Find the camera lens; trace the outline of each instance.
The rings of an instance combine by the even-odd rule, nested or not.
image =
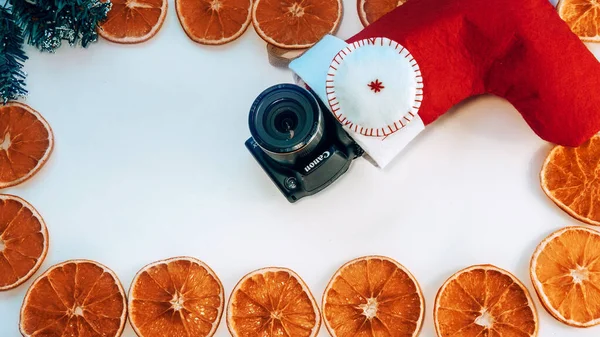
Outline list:
[[[279,132],[284,133],[288,133],[291,139],[293,138],[294,132],[297,127],[298,123],[298,116],[291,110],[284,110],[278,114],[275,118],[275,127]]]
[[[322,114],[318,101],[308,90],[293,84],[280,84],[264,90],[257,98],[250,109],[249,120],[249,126],[253,138],[260,147],[272,158],[280,163],[292,165],[300,158],[304,157],[317,147],[323,136],[324,126]]]

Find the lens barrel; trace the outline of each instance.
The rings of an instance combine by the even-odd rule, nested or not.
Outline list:
[[[301,158],[312,152],[319,145],[324,133],[324,123],[321,109],[317,100],[308,90],[293,84],[280,84],[271,87],[262,92],[256,99],[251,107],[249,115],[249,126],[252,137],[268,156],[280,163],[288,165],[293,165]]]

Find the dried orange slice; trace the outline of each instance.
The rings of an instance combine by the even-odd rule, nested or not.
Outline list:
[[[111,0],[112,6],[104,22],[99,25],[98,34],[104,38],[110,41],[123,44],[134,44],[144,42],[155,36],[157,32],[161,29],[165,19],[168,7],[167,0]]]
[[[600,173],[600,135],[595,135],[587,142],[577,148],[557,146],[552,149],[545,162],[541,171],[541,185],[543,190],[552,201],[573,217],[579,220],[592,225],[600,225]]]
[[[317,335],[320,328],[321,318],[319,310],[315,300],[307,285],[294,271],[286,268],[272,267],[257,270],[248,274],[240,280],[233,290],[229,301],[227,313],[227,324],[232,337],[258,336],[267,337],[275,336],[306,337],[313,337]]]
[[[24,283],[39,269],[46,256],[48,248],[48,233],[44,220],[33,206],[21,198],[10,195],[0,195],[0,291],[12,289]]]
[[[408,0],[357,0],[357,7],[360,21],[365,27],[380,19],[381,17],[397,8],[398,7],[404,4]]]
[[[35,280],[27,292],[21,309],[20,322],[20,330],[23,336],[58,336],[91,337],[99,336],[112,337],[117,337],[121,335],[126,321],[126,300],[123,288],[119,280],[112,270],[97,262],[86,260],[71,260],[53,266]]]
[[[332,337],[369,336],[377,337],[390,336],[417,336],[420,332],[423,323],[425,310],[425,302],[419,285],[411,273],[402,265],[390,258],[381,256],[368,256],[353,260],[343,265],[334,275],[330,281],[324,293],[323,300],[323,313],[325,325]]]
[[[176,0],[175,3],[177,15],[180,23],[188,37],[192,40],[201,44],[212,45],[222,45],[233,41],[239,38],[247,29],[250,25],[251,21],[251,16],[252,0]]]
[[[284,49],[303,49],[311,47],[325,36],[336,31],[341,21],[343,8],[342,0],[305,0],[301,1],[287,0],[255,0],[252,12],[253,25],[260,37],[268,43]]]
[[[565,228],[555,232],[542,241],[533,255],[531,262],[531,276],[534,287],[543,305],[550,314],[563,323],[577,327],[588,327],[600,324],[600,233],[594,230],[579,226]]]
[[[158,337],[181,336],[207,337],[213,335],[218,327],[224,308],[224,291],[221,282],[212,269],[200,260],[190,257],[177,257],[155,262],[141,269],[134,278],[129,293],[129,318],[132,326],[137,335],[141,337]]]
[[[527,289],[516,277],[504,270],[491,265],[477,265],[461,270],[448,279],[440,289],[436,297],[434,307],[434,321],[436,332],[439,337],[459,336],[464,337],[479,337],[483,336],[496,337],[518,337],[537,336],[538,330],[538,318],[536,309]]]
[[[583,41],[592,42],[600,42],[600,2],[597,0],[560,0],[558,3],[557,8],[559,15],[569,26],[573,32],[580,37]]]
[[[5,188],[17,185],[29,179],[43,167],[53,150],[54,140],[52,131],[46,120],[36,111],[27,105],[16,102],[12,102],[0,107],[0,188]]]

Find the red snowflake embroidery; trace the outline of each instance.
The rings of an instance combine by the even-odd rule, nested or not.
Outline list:
[[[386,87],[382,85],[384,84],[377,79],[374,81],[373,81],[367,85],[371,88],[372,92],[373,90],[376,94],[377,93],[381,91]]]

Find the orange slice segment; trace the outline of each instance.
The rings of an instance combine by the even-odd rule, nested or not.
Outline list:
[[[359,18],[361,22],[365,27],[369,25],[378,20],[386,14],[390,12],[400,6],[404,4],[407,0],[358,0],[357,2],[358,12]]]
[[[126,321],[126,300],[124,291],[120,282],[114,272],[97,262],[85,260],[71,260],[53,266],[35,280],[26,294],[21,310],[20,321],[20,330],[23,336],[59,336],[90,337],[94,336],[117,337],[121,335]]]
[[[597,0],[560,0],[557,7],[559,15],[569,26],[573,32],[580,37],[583,41],[594,42],[600,42],[600,2]]]
[[[320,327],[321,319],[320,313],[315,300],[307,285],[294,271],[284,268],[273,267],[260,269],[250,273],[241,279],[232,292],[228,305],[227,322],[232,337],[253,336],[271,337],[272,336],[313,337],[317,335]]]
[[[504,270],[491,265],[478,265],[461,270],[448,279],[440,289],[436,297],[434,307],[434,323],[438,337],[460,336],[465,337],[479,337],[483,336],[500,337],[516,336],[520,337],[537,336],[538,330],[538,319],[537,312],[527,289],[516,277]]]
[[[161,28],[165,19],[168,5],[166,0],[111,0],[112,6],[104,22],[101,23],[98,30],[98,34],[104,38],[110,41],[123,44],[132,44],[145,42],[153,37]]]
[[[53,150],[54,140],[52,131],[46,120],[36,111],[27,105],[16,102],[12,102],[0,107],[0,188],[5,188],[17,185],[29,179],[43,167]]]
[[[139,337],[193,336],[202,337],[213,336],[218,327],[224,308],[224,291],[220,280],[211,268],[200,260],[190,257],[175,257],[150,264],[141,269],[134,278],[129,293],[129,319],[134,330]]]
[[[330,281],[324,293],[323,300],[323,310],[324,322],[331,336],[336,337],[365,336],[381,337],[386,336],[417,336],[420,332],[423,323],[425,308],[425,302],[419,285],[411,273],[399,263],[387,257],[377,256],[368,256],[353,260],[343,265],[334,275]]]
[[[48,250],[48,232],[43,219],[34,207],[21,198],[10,195],[0,195],[0,291],[12,289],[24,283],[38,270],[45,258]]]
[[[595,135],[588,142],[577,148],[557,146],[552,149],[545,162],[541,171],[541,186],[548,197],[561,208],[573,217],[583,222],[593,225],[600,225],[600,135]]]
[[[540,300],[548,312],[557,319],[565,324],[577,327],[588,327],[600,324],[600,233],[594,230],[578,226],[558,230],[542,241],[533,255],[530,269],[532,281]]]
[[[176,0],[175,3],[177,15],[180,23],[188,37],[192,40],[201,44],[212,45],[222,45],[233,41],[239,38],[247,29],[250,25],[251,21],[251,16],[252,0]]]
[[[303,49],[311,47],[326,35],[336,31],[341,21],[343,5],[341,0],[304,0],[299,2],[292,0],[255,0],[252,13],[253,25],[260,37],[268,43],[280,48],[291,49]]]

